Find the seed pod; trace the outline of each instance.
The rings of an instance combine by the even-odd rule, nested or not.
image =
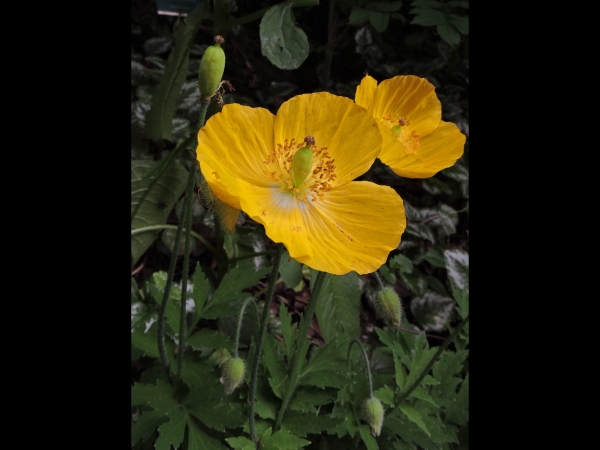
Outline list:
[[[394,326],[399,326],[401,322],[402,305],[398,296],[394,290],[390,288],[385,288],[378,292],[375,301],[375,307],[377,314],[387,325]]]
[[[314,160],[313,152],[311,146],[315,141],[313,137],[307,136],[305,139],[306,146],[299,149],[294,153],[292,160],[292,182],[295,187],[299,187],[304,182],[311,172]]]
[[[226,395],[230,394],[243,382],[245,374],[245,365],[244,360],[238,357],[227,359],[227,361],[222,365],[222,376],[220,380],[224,386]]]
[[[214,38],[215,44],[207,48],[204,53],[200,62],[198,78],[198,85],[202,99],[209,100],[215,93],[221,81],[223,75],[225,64],[225,55],[223,50],[219,45],[225,41],[221,36],[217,36]]]
[[[380,435],[383,423],[384,417],[384,412],[382,403],[374,396],[369,398],[363,403],[362,408],[362,417],[364,421],[368,424],[371,430],[371,434],[376,437]]]

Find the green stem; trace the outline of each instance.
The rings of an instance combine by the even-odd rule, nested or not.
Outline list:
[[[249,420],[252,439],[258,443],[258,438],[255,426],[254,415],[257,383],[258,371],[263,343],[269,316],[270,307],[277,278],[282,254],[284,246],[280,242],[277,247],[273,269],[270,278],[270,283],[263,310],[259,332],[259,337],[256,349],[253,365],[251,382],[250,403]]]
[[[200,129],[204,126],[206,115],[207,110],[210,103],[210,101],[208,101],[208,102],[203,99],[201,99],[201,106],[199,114],[198,129]]]
[[[362,343],[357,339],[355,339],[349,344],[347,356],[347,361],[350,365],[350,355],[353,343],[357,343],[362,351],[365,361],[367,369],[368,378],[369,384],[369,388],[371,399],[373,396],[372,381],[372,377],[370,369],[370,363],[365,349]]]
[[[166,356],[164,340],[164,326],[165,314],[173,279],[176,262],[178,253],[178,249],[185,220],[187,211],[184,209],[177,228],[175,239],[174,247],[171,255],[170,264],[162,300],[158,316],[157,333],[158,348],[162,367],[168,382],[173,386],[173,382],[170,375],[168,358]],[[188,185],[190,181],[194,177],[193,170],[190,170],[188,178]]]
[[[376,270],[373,274],[375,277],[379,285],[380,289],[380,290],[384,290],[384,286],[381,279],[378,274]]]
[[[407,390],[402,393],[398,401],[396,406],[400,405],[403,401],[407,399],[413,391],[417,388],[443,352],[458,335],[460,332],[469,321],[469,315],[467,315],[463,321],[458,325],[452,333],[445,341],[442,345],[439,346],[437,351],[419,376]]]
[[[236,331],[235,340],[234,355],[234,359],[238,357],[239,340],[241,331],[243,317],[245,309],[248,303],[252,302],[255,306],[257,318],[258,320],[258,307],[254,298],[249,298],[244,301],[240,310]]]
[[[180,319],[179,342],[177,376],[177,383],[181,380],[183,365],[183,356],[185,344],[186,312],[187,286],[189,271],[189,259],[191,235],[192,215],[192,208],[193,192],[197,163],[195,159],[191,165],[186,189],[184,206],[185,228],[185,236],[183,261],[182,290],[180,308]]]
[[[298,338],[295,352],[292,358],[291,368],[289,374],[290,381],[282,402],[273,430],[276,431],[280,426],[288,406],[296,390],[300,377],[300,367],[305,360],[307,351],[311,341],[308,338],[308,331],[313,317],[316,310],[316,305],[326,278],[327,272],[319,272],[316,279],[312,294],[307,306],[307,309],[303,315],[299,325]]]
[[[151,231],[163,229],[177,229],[178,226],[167,224],[160,225],[154,225],[135,229],[130,231],[132,236],[146,232]],[[214,254],[216,253],[216,248],[208,241],[204,237],[200,235],[195,231],[191,230],[190,234],[201,242]]]

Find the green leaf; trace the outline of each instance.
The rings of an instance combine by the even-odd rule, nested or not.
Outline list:
[[[362,24],[368,21],[370,16],[371,12],[361,7],[356,7],[356,6],[352,8],[349,17],[349,23],[355,25]]]
[[[184,357],[182,376],[183,381],[192,389],[213,389],[213,396],[220,397],[220,388],[217,393],[218,386],[212,387],[207,386],[209,379],[215,380],[213,368],[209,364],[188,360],[190,359]]]
[[[181,164],[175,163],[169,166],[160,177],[149,180],[142,180],[143,175],[154,163],[150,160],[137,160],[131,162],[131,203],[132,219],[131,226],[132,230],[153,225],[165,224],[168,216],[178,199],[184,191],[188,172]],[[131,241],[132,262],[135,265],[141,256],[155,240],[159,231],[146,232],[132,236]]]
[[[332,275],[329,276],[329,282],[324,285],[318,302],[316,308],[316,315],[323,336],[326,343],[340,339],[339,328],[348,340],[359,338],[360,334],[360,323],[359,319],[360,299],[361,291],[359,287],[359,279],[356,272],[350,272],[342,276]]]
[[[393,355],[395,371],[395,377],[396,383],[402,392],[406,384],[407,375],[401,362],[398,357],[397,353],[393,350]]]
[[[156,385],[137,383],[132,387],[131,394],[131,405],[134,406],[139,405],[150,406],[157,410],[161,411],[164,415],[178,406],[177,402],[173,396],[173,391],[171,386],[161,380],[157,380]]]
[[[236,428],[242,426],[247,419],[243,413],[239,404],[222,401],[215,397],[210,393],[211,397],[206,397],[205,393],[200,390],[196,387],[188,396],[185,401],[188,411],[207,426],[221,432],[225,431],[225,428]],[[218,384],[220,395],[224,397],[223,387]]]
[[[226,448],[220,444],[218,440],[212,438],[205,433],[188,417],[187,421],[188,431],[188,443],[187,450],[223,450]]]
[[[260,24],[260,32],[261,48],[262,54],[268,58],[274,65],[281,69],[297,69],[307,57],[309,52],[309,46],[307,37],[303,30],[295,25],[292,10],[292,3],[284,5],[277,5],[268,10],[263,17]]]
[[[390,270],[387,265],[383,264],[379,269],[379,271],[381,275],[389,284],[394,285],[396,281],[396,275],[392,272]]]
[[[195,319],[198,319],[208,297],[210,290],[210,284],[200,266],[200,262],[197,262],[193,277],[193,297],[195,308]]]
[[[235,344],[228,336],[217,330],[214,330],[203,328],[187,339],[187,344],[198,350],[203,349],[218,349],[225,348],[230,351],[234,351]]]
[[[361,438],[365,445],[368,450],[378,450],[378,445],[376,440],[371,434],[370,428],[366,425],[362,424],[358,426],[358,430],[360,434]]]
[[[461,290],[457,289],[454,283],[451,283],[451,287],[454,299],[456,300],[459,306],[457,310],[463,320],[469,313],[469,295],[466,289]]]
[[[444,250],[444,255],[446,266],[448,273],[448,277],[455,285],[460,290],[464,290],[469,291],[469,254],[463,250],[457,249]]]
[[[427,282],[423,274],[418,269],[414,269],[412,273],[400,273],[400,276],[403,282],[406,286],[413,294],[418,295],[424,295],[427,289]]]
[[[394,407],[394,397],[395,393],[393,389],[388,385],[384,385],[383,387],[374,391],[374,396],[378,398],[382,402],[390,406],[390,407]]]
[[[439,24],[436,28],[442,39],[452,46],[457,46],[460,41],[460,35],[454,26],[449,22],[445,22],[444,24]]]
[[[282,254],[280,266],[280,275],[285,283],[287,287],[294,289],[299,284],[302,279],[302,265],[293,258],[290,257],[289,253],[287,250]]]
[[[426,26],[433,26],[443,24],[447,24],[447,18],[443,12],[432,9],[414,9],[410,11],[410,13],[417,14],[411,23]]]
[[[287,309],[283,300],[280,304],[280,314],[281,330],[282,336],[284,340],[283,345],[287,357],[291,358],[297,334],[297,324],[292,325],[292,318],[290,314],[288,314]]]
[[[275,345],[275,339],[269,332],[263,341],[264,355],[262,360],[271,375],[269,379],[270,386],[277,397],[282,398],[284,389],[288,384],[283,382],[287,377],[283,360],[281,356],[277,353],[277,349]]]
[[[262,450],[295,450],[309,445],[311,442],[292,434],[286,430],[281,429],[272,434],[268,433],[264,433],[262,437],[260,446]]]
[[[431,291],[427,291],[423,296],[415,297],[410,301],[410,309],[417,323],[422,326],[425,331],[432,331],[439,332],[444,330],[450,318],[454,306],[454,302],[451,298],[445,297]]]
[[[162,424],[159,428],[159,436],[155,444],[155,450],[170,450],[172,445],[176,449],[178,448],[183,440],[184,436],[186,421],[185,413],[182,409],[177,408],[166,414],[171,420]]]
[[[380,12],[372,11],[369,16],[369,20],[372,26],[379,32],[383,32],[387,29],[389,22],[389,18],[390,18],[389,14]]]
[[[445,260],[443,254],[439,251],[433,248],[432,248],[422,257],[433,266],[437,268],[445,268]]]
[[[319,434],[323,431],[327,430],[341,423],[344,419],[336,418],[331,418],[327,415],[305,414],[291,410],[287,410],[283,423],[281,424],[281,428],[287,430],[292,433],[305,438],[307,434]]]
[[[391,2],[370,2],[365,5],[365,8],[372,10],[383,12],[392,12],[397,11],[401,8],[402,2],[400,1],[393,1]]]
[[[419,386],[411,393],[411,397],[414,397],[425,401],[436,407],[438,407],[438,406],[430,395],[423,388]]]
[[[399,273],[411,273],[413,270],[413,264],[411,260],[405,256],[401,254],[397,254],[391,259],[389,263],[392,268],[401,272]]]
[[[148,137],[154,139],[160,139],[173,140],[172,128],[174,115],[181,89],[188,73],[189,57],[189,52],[202,20],[210,16],[209,2],[202,2],[187,15],[185,22],[181,23],[175,32],[175,46],[168,59],[167,66],[155,91],[152,100],[152,106],[147,116],[146,125],[146,132]]]
[[[448,18],[450,22],[461,34],[465,35],[469,35],[469,18],[465,16],[460,16],[453,14],[449,14]]]
[[[458,425],[464,425],[468,423],[469,417],[469,374],[467,374],[454,401],[446,406],[445,421],[457,424]]]
[[[163,37],[153,37],[149,39],[144,43],[144,50],[147,55],[157,55],[165,52],[169,50],[172,44],[171,40],[167,38]]]
[[[131,342],[133,346],[137,349],[141,350],[145,354],[151,357],[158,358],[159,356],[157,338],[155,333],[144,333],[141,329],[137,329],[132,332],[131,338]]]
[[[405,230],[408,234],[415,236],[419,238],[428,240],[433,244],[435,244],[435,237],[431,228],[425,224],[410,222],[407,226]]]
[[[317,406],[321,406],[330,403],[334,400],[335,396],[330,390],[314,388],[304,388],[297,391],[289,404],[289,409],[292,410],[302,412],[311,412],[316,413],[318,409]]]
[[[429,348],[425,337],[425,333],[423,332],[416,336],[412,336],[414,340],[414,352],[411,363],[410,372],[406,382],[406,386],[411,386],[414,381],[419,377],[422,371],[427,365],[437,350],[434,348]]]
[[[238,265],[230,270],[224,277],[219,285],[212,298],[204,307],[200,315],[204,319],[212,319],[234,315],[238,312],[239,305],[233,304],[234,300],[238,300],[243,298],[248,295],[241,293],[242,290],[254,285],[271,271],[273,267],[266,267],[255,272],[248,270],[244,267]]]
[[[132,447],[140,441],[148,439],[161,424],[168,420],[168,417],[161,411],[154,410],[152,411],[145,411],[137,417],[136,422],[132,425],[131,432],[131,441]]]
[[[253,441],[245,437],[236,437],[232,438],[225,438],[225,441],[230,445],[232,449],[239,450],[255,450],[256,446]]]
[[[427,428],[424,422],[420,413],[411,405],[407,403],[403,403],[398,407],[404,414],[428,435],[431,435]]]

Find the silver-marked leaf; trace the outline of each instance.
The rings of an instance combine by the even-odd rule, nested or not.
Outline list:
[[[434,331],[439,332],[443,330],[448,322],[454,306],[454,301],[450,298],[442,296],[432,291],[428,291],[422,296],[413,298],[410,303],[410,309],[417,323],[423,327],[425,331]]]
[[[281,69],[297,69],[307,57],[309,52],[309,46],[307,37],[303,30],[295,25],[292,10],[292,3],[285,5],[276,5],[266,12],[261,21],[260,26],[261,51],[274,65]]]
[[[171,163],[158,179],[142,179],[145,173],[155,162],[151,160],[136,160],[131,162],[131,192],[132,230],[149,226],[165,224],[167,217],[185,188],[185,183],[188,174],[186,169],[179,163]],[[155,240],[159,230],[154,230],[132,236],[131,241],[132,263],[135,264],[141,256]]]
[[[469,254],[463,250],[457,249],[444,250],[444,256],[449,278],[456,286],[460,291],[466,289],[468,293],[469,283]]]
[[[144,44],[144,49],[146,54],[151,55],[157,55],[163,53],[167,51],[171,48],[172,42],[170,39],[163,37],[154,37],[147,40]]]

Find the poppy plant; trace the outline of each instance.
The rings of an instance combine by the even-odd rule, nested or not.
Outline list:
[[[377,122],[383,138],[382,150],[379,159],[387,165],[398,175],[410,178],[427,178],[452,165],[462,156],[466,139],[455,124],[441,120],[441,104],[435,93],[435,87],[424,78],[413,76],[397,76],[391,79],[385,80],[378,85],[375,79],[367,75],[356,89],[355,102],[367,109]]]
[[[266,109],[229,104],[209,119],[198,135],[197,155],[202,173],[215,195],[230,206],[242,210],[256,221],[264,225],[267,236],[275,242],[284,244],[293,258],[315,269],[334,274],[343,274],[352,271],[362,274],[374,272],[386,261],[390,251],[396,249],[406,225],[403,203],[399,195],[391,188],[364,181],[353,181],[369,169],[381,150],[382,138],[376,123],[366,110],[347,98],[322,92],[297,96],[283,103],[275,116]]]

